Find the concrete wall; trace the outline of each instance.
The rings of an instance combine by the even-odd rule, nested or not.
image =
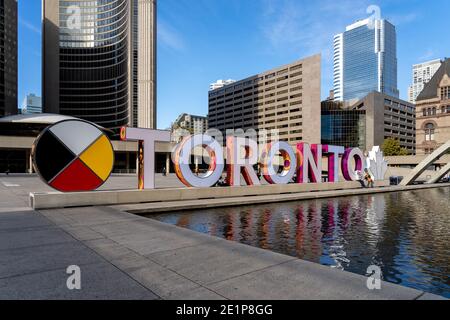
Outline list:
[[[36,209],[41,209],[103,205],[113,205],[139,203],[158,203],[163,206],[168,203],[175,201],[203,200],[235,198],[254,196],[279,196],[289,194],[309,193],[315,191],[327,191],[349,189],[361,189],[359,182],[341,182],[337,183],[320,183],[277,185],[245,186],[237,187],[186,188],[164,189],[142,190],[100,191],[74,193],[61,193],[57,192],[43,193],[34,193],[30,194],[30,206]],[[377,181],[376,186],[386,186],[389,184],[385,181]]]

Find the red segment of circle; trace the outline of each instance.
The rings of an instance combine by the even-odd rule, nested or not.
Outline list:
[[[59,174],[50,184],[54,188],[60,191],[65,192],[91,191],[96,189],[102,185],[104,181],[103,181],[86,166],[81,160],[77,159],[70,165]]]

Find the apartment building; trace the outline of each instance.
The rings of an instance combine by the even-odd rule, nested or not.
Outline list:
[[[415,103],[418,96],[421,93],[425,86],[425,84],[429,82],[441,65],[442,61],[440,59],[425,62],[418,64],[413,65],[412,76],[412,83],[408,90],[409,102]]]
[[[280,134],[276,138],[294,144],[303,141],[310,143],[320,143],[321,137],[320,127],[321,83],[321,56],[318,54],[244,79],[209,92],[209,110],[208,119],[209,127],[221,130],[225,134],[227,130],[243,129],[245,131],[253,128],[258,132],[265,130],[270,132],[274,130]]]
[[[172,135],[172,141],[177,142],[181,141],[183,136],[188,133],[192,135],[205,133],[208,129],[208,122],[207,117],[183,113],[173,122],[171,127]]]

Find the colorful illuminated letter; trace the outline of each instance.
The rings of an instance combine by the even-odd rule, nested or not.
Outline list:
[[[170,142],[171,138],[171,133],[168,131],[153,130],[147,129],[123,127],[121,131],[121,139],[129,141],[138,141],[140,145],[139,150],[139,161],[143,163],[143,166],[140,165],[138,169],[139,181],[139,189],[155,189],[155,142]]]
[[[177,176],[186,186],[204,188],[214,186],[220,178],[224,169],[224,159],[222,146],[213,138],[207,135],[196,135],[185,138],[175,152],[175,171]],[[198,176],[193,173],[190,167],[190,163],[192,150],[199,146],[200,146],[208,152],[210,163],[206,174],[202,176]]]
[[[287,184],[292,181],[293,178],[297,169],[297,160],[298,158],[294,150],[288,143],[281,141],[268,144],[262,155],[261,164],[264,179],[271,184]],[[282,172],[278,173],[274,168],[274,159],[280,154],[283,160],[283,164],[284,166]]]
[[[323,154],[327,155],[328,159],[328,181],[331,182],[338,182],[339,180],[339,156],[345,153],[345,148],[343,147],[328,145],[324,145],[323,144],[322,149]]]
[[[297,149],[303,156],[303,160],[300,164],[298,169],[297,180],[298,183],[308,183],[310,179],[310,181],[314,183],[322,183],[322,145],[310,145],[306,143],[301,143],[297,145]]]
[[[363,163],[365,158],[362,152],[359,148],[348,148],[345,152],[342,161],[342,172],[345,180],[350,181],[356,181],[358,178],[355,173],[363,170]],[[353,159],[355,163],[355,168],[353,168],[352,163]]]
[[[257,150],[258,150],[257,142],[252,139],[232,136],[227,138],[227,182],[229,186],[241,186],[241,172],[248,186],[249,185],[260,185],[260,182],[254,170],[253,166],[257,164],[258,158]]]

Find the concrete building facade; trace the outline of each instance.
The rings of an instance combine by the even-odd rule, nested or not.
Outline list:
[[[321,85],[321,55],[315,55],[310,57],[255,75],[209,92],[209,106],[208,123],[210,128],[219,129],[224,135],[229,130],[241,129],[246,130],[253,129],[257,131],[262,130],[272,131],[277,130],[279,134],[278,139],[294,144],[302,141],[310,143],[320,143],[320,107]]]
[[[347,147],[358,147],[363,150],[369,151],[375,146],[381,146],[386,138],[393,138],[399,141],[401,146],[406,149],[412,154],[415,154],[415,109],[414,105],[410,103],[391,96],[374,91],[355,103],[334,101],[328,101],[322,102],[322,144],[341,145]]]
[[[17,40],[18,34],[17,27],[18,21],[17,0],[1,0],[0,3],[0,117],[15,115],[18,113],[18,99],[17,95],[18,81],[18,45]]]
[[[174,123],[173,122],[172,128],[179,128],[188,130],[192,134],[201,134],[205,132],[208,128],[208,121],[207,117],[183,113],[178,117]]]
[[[77,0],[43,0],[43,98],[44,112],[68,115],[91,121],[116,132],[124,125],[149,128],[156,128],[156,0],[107,0],[97,1]]]
[[[446,59],[441,65],[429,82],[425,86],[423,90],[417,98],[416,105],[416,109],[417,121],[416,125],[417,139],[417,154],[430,154],[446,142],[450,140],[450,59]]]
[[[418,64],[413,65],[412,76],[412,83],[408,90],[408,97],[410,103],[415,103],[418,96],[424,88],[425,84],[429,82],[439,68],[442,62],[439,58],[435,60],[429,61]]]
[[[176,120],[172,125],[171,132],[172,130],[172,141],[180,142],[184,136],[188,134],[191,135],[201,134],[205,133],[208,129],[208,121],[207,117],[187,114],[183,112]]]
[[[397,56],[396,33],[395,26],[386,20],[382,19],[365,19],[348,26],[344,32],[335,36],[333,40],[334,53],[333,60],[334,65],[333,72],[333,79],[334,95],[336,100],[343,101],[362,98],[371,92],[376,91],[390,95],[390,96],[399,97],[399,91],[397,87]]]

